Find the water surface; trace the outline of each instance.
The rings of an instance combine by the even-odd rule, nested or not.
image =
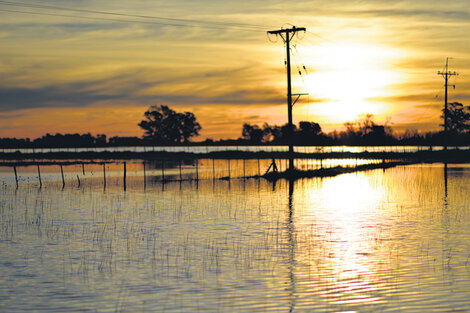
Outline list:
[[[463,312],[470,311],[470,197],[470,167],[466,165],[417,165],[342,175],[331,178],[306,179],[293,182],[279,181],[275,184],[262,180],[248,179],[212,180],[212,160],[201,162],[199,181],[187,180],[162,183],[158,165],[148,168],[145,185],[142,179],[141,164],[129,164],[127,191],[122,191],[122,165],[108,165],[106,188],[100,165],[87,166],[84,174],[79,166],[67,168],[65,189],[55,168],[43,168],[43,188],[39,188],[34,168],[19,169],[20,181],[17,189],[11,171],[3,169],[0,175],[0,312],[75,312],[79,310],[97,312]],[[217,177],[227,176],[227,164],[222,160],[215,164]],[[182,178],[194,177],[193,164],[182,165]],[[232,176],[242,171],[242,160],[232,164]],[[179,166],[173,166],[166,176],[179,179]],[[257,163],[245,164],[247,172],[257,172]],[[77,175],[82,183],[78,188]]]

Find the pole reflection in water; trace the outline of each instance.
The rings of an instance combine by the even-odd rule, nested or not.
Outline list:
[[[289,250],[289,267],[290,291],[290,295],[291,303],[290,307],[289,312],[294,312],[296,299],[295,274],[295,240],[294,209],[294,180],[290,179],[288,182],[288,208],[287,231],[287,239]]]
[[[445,201],[447,204],[448,188],[448,164],[446,163],[444,163],[444,186],[445,194],[444,192],[445,197]]]

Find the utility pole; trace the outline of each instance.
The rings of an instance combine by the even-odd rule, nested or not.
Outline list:
[[[289,151],[289,170],[294,170],[294,163],[293,156],[294,152],[293,147],[293,126],[292,109],[293,105],[292,101],[291,78],[290,52],[290,41],[293,37],[298,31],[306,31],[306,28],[303,27],[297,28],[294,26],[289,29],[283,29],[271,31],[268,31],[268,34],[272,34],[279,35],[283,40],[286,45],[286,51],[287,59],[286,57],[287,73],[287,96],[288,118],[288,129]]]
[[[448,86],[452,86],[455,88],[455,85],[448,85],[448,81],[451,76],[459,75],[455,71],[451,73],[448,69],[448,64],[449,58],[446,58],[445,72],[438,71],[438,73],[436,74],[443,76],[445,80],[445,94],[444,115],[444,150],[447,150],[448,134]]]

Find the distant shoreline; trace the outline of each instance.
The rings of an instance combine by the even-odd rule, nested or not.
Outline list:
[[[126,151],[124,152],[116,152],[104,151],[102,152],[54,152],[32,153],[0,153],[0,166],[10,166],[22,164],[46,164],[87,163],[106,163],[118,160],[150,160],[193,159],[289,159],[289,152],[260,152],[238,151],[220,151],[204,153],[159,151],[137,152]],[[304,153],[294,153],[293,158],[298,159],[366,159],[391,160],[401,160],[416,163],[432,163],[436,162],[445,163],[470,163],[470,150],[465,150],[453,149],[445,151],[390,152],[326,152]]]

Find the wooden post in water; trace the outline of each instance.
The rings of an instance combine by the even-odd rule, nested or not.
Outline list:
[[[79,188],[81,184],[78,174],[77,176],[78,186],[77,187]]]
[[[199,159],[196,159],[196,181],[200,180],[199,179],[198,174],[198,163]]]
[[[63,171],[63,166],[61,163],[60,166],[61,171],[62,183],[63,183],[62,188],[66,187],[65,186],[65,183]]]
[[[246,178],[246,159],[243,159],[243,177]]]
[[[162,181],[163,183],[165,179],[164,168],[164,161],[162,158],[161,165],[162,177]]]
[[[182,169],[181,160],[179,160],[179,176],[181,182],[182,180]]]
[[[13,166],[15,177],[16,184],[16,188],[18,188],[18,179],[16,166]]]
[[[145,161],[143,161],[143,174],[144,178],[143,176],[144,184],[144,190],[146,187],[146,168]]]
[[[214,165],[215,161],[216,160],[212,159],[213,163],[212,161],[213,173],[213,180],[215,180],[215,163]]]
[[[39,163],[37,166],[38,173],[39,187],[42,188],[42,183],[40,169]]]
[[[126,162],[124,162],[123,167],[123,186],[125,192],[126,190],[126,175],[127,173]]]
[[[85,175],[85,170],[84,163],[82,163],[82,174]]]
[[[107,164],[103,163],[103,178],[104,188],[106,188],[106,169],[105,165]]]
[[[228,159],[228,178],[230,179],[231,174],[230,163],[230,159]]]
[[[258,176],[262,176],[260,174],[260,159],[258,158],[257,162],[258,160]]]

